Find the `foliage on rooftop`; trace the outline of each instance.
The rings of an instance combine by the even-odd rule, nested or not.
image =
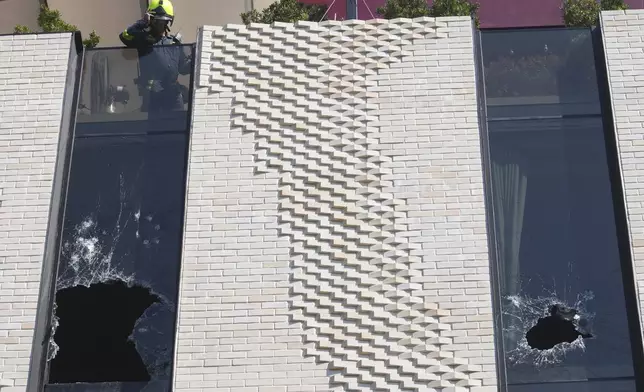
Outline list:
[[[43,32],[51,33],[56,32],[71,32],[78,31],[77,26],[68,23],[63,20],[60,11],[49,9],[46,5],[42,5],[37,19],[38,25]],[[98,45],[100,41],[100,35],[99,37],[94,30],[89,34],[88,38],[83,40],[83,45],[87,48],[92,48]],[[29,27],[22,25],[17,25],[14,29],[14,33],[19,34],[26,34],[34,32]]]
[[[377,8],[376,12],[385,19],[406,18],[413,18],[426,16],[430,16],[430,9],[426,0],[389,0],[381,7]]]
[[[324,17],[328,7],[325,5],[312,5],[300,3],[296,0],[278,0],[262,11],[254,10],[240,14],[243,24],[257,23],[268,24],[275,22],[280,22],[293,23],[299,21],[312,21],[319,22]]]
[[[479,4],[465,0],[435,0],[430,8],[428,4],[427,0],[387,0],[384,6],[380,7],[375,11],[385,19],[406,18],[413,18],[427,16],[435,17],[458,16],[470,16],[474,18],[477,28],[479,24],[478,14]]]
[[[617,10],[624,10],[628,9],[628,5],[622,0],[602,0],[598,2],[597,0],[564,0],[561,8],[563,12],[563,17],[565,25],[569,27],[591,27],[596,25],[598,21],[600,11]]]

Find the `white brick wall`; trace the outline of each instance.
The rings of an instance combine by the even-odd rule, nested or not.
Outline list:
[[[448,22],[448,38],[419,41],[409,49],[414,53],[376,76],[379,85],[377,89],[381,127],[377,146],[383,155],[392,157],[394,161],[383,163],[383,168],[393,171],[382,179],[393,180],[392,192],[395,199],[406,201],[406,207],[399,209],[408,215],[398,223],[407,225],[403,235],[423,248],[411,252],[423,259],[413,267],[423,275],[412,279],[424,286],[415,294],[424,297],[425,301],[438,304],[439,308],[451,311],[451,315],[441,321],[452,326],[443,336],[453,337],[453,343],[442,348],[460,358],[467,358],[471,364],[482,365],[484,373],[471,375],[476,379],[483,378],[490,391],[496,392],[496,377],[489,264],[483,190],[481,154],[474,72],[473,41],[469,19],[456,18]]]
[[[176,368],[175,391],[463,391],[496,391],[488,259],[475,88],[472,29],[469,18],[422,18],[413,20],[363,21],[212,27],[204,27],[191,145]]]
[[[32,344],[44,249],[61,121],[63,99],[71,42],[71,33],[36,35],[0,36],[0,385],[10,385],[1,392],[21,392],[25,390]]]
[[[644,115],[644,45],[644,10],[629,10],[625,11],[602,11],[600,20],[608,72],[608,77],[613,109],[614,119],[627,213],[636,282],[640,305],[640,318],[644,304]]]

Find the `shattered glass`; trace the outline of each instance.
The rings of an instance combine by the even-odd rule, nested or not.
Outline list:
[[[564,360],[568,352],[578,351],[584,351],[586,347],[585,339],[591,338],[590,325],[594,315],[586,309],[586,303],[594,298],[592,292],[579,293],[569,304],[563,301],[553,292],[546,296],[534,298],[521,295],[512,295],[505,298],[506,302],[503,308],[504,324],[504,333],[507,337],[506,356],[509,363],[514,364],[529,364],[536,367],[541,368],[560,363]],[[566,326],[556,325],[547,325],[543,322],[557,316],[552,316],[552,307],[563,307],[574,310],[577,314],[572,320],[565,320],[573,332],[571,340],[560,336]]]
[[[637,331],[630,331],[629,319],[638,316],[627,312],[622,260],[618,246],[617,231],[603,123],[596,76],[592,41],[589,29],[526,29],[482,32],[482,44],[486,83],[487,105],[491,171],[491,200],[494,206],[497,256],[496,274],[500,293],[500,328],[507,388],[509,392],[539,392],[547,389],[551,392],[636,392],[633,344],[640,344]]]
[[[500,279],[503,334],[507,378],[510,391],[515,391],[514,384],[584,381],[594,383],[600,380],[634,378],[634,369],[623,282],[612,201],[604,150],[601,119],[576,120],[544,120],[530,124],[537,130],[512,131],[531,121],[516,121],[509,125],[494,124],[490,130],[492,158],[497,163],[493,175],[506,181],[496,181],[498,214],[496,220],[499,247]],[[508,192],[522,176],[525,180],[524,192]],[[555,306],[568,310],[554,319],[549,319]],[[569,392],[586,391],[589,385],[580,384]],[[530,333],[542,341],[530,345]],[[513,171],[503,169],[513,165],[521,169]]]
[[[52,329],[48,353],[50,384],[87,383],[91,385],[102,385],[98,390],[111,390],[109,382],[131,383],[128,390],[169,391],[172,368],[181,248],[185,182],[187,134],[159,134],[151,136],[103,137],[76,137],[66,207],[62,246],[56,282],[56,295],[52,317]]]
[[[77,391],[164,392],[170,390],[174,349],[182,242],[188,143],[190,123],[189,107],[192,64],[194,45],[173,45],[173,48],[156,47],[144,52],[127,48],[102,48],[85,51],[74,128],[74,137],[62,228],[62,240],[54,278],[55,289],[48,332],[43,342],[46,346],[45,391]],[[152,80],[155,85],[154,93],[147,89]]]
[[[86,50],[75,122],[74,140],[65,206],[61,245],[55,279],[55,289],[47,345],[46,391],[163,392],[171,390],[185,195],[189,125],[190,74],[176,75],[191,71],[191,60],[182,61],[178,70],[166,61],[175,61],[180,50],[191,59],[194,45],[182,45],[171,48],[156,47],[143,55],[135,49],[119,48]],[[152,75],[159,78],[154,95],[146,89]]]

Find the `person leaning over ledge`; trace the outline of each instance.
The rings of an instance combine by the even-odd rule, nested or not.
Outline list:
[[[182,46],[172,46],[181,44],[180,36],[170,35],[170,27],[174,20],[174,9],[170,0],[151,0],[143,18],[127,28],[118,36],[126,47],[137,49],[139,53],[141,76],[139,80],[139,87],[149,91],[149,99],[143,110],[150,112],[161,112],[171,110],[183,110],[184,102],[185,88],[179,84],[177,79],[180,74],[185,75],[191,72],[191,59],[186,55]]]

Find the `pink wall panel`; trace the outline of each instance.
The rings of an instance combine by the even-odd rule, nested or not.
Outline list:
[[[561,8],[562,0],[478,0],[481,5],[479,13],[482,28],[521,27],[554,26],[563,25]],[[333,4],[328,14],[330,19],[344,19],[346,15],[346,0],[299,0],[304,3],[320,3]],[[359,4],[358,11],[360,19],[372,19],[371,13],[376,14],[376,9],[384,4],[387,0],[358,0]],[[644,9],[644,0],[626,0],[632,9]],[[427,1],[431,4],[431,0]]]

